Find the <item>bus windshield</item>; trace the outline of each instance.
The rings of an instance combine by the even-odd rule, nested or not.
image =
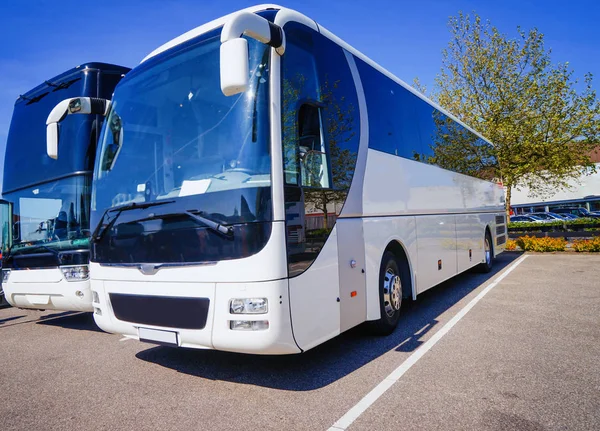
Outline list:
[[[89,227],[89,214],[90,178],[86,176],[76,176],[46,183],[7,194],[5,197],[10,200],[13,204],[12,243],[7,251],[11,254],[18,254],[34,252],[41,248],[56,252],[70,249],[85,248],[90,234]]]
[[[226,198],[232,190],[270,187],[270,165],[268,107],[268,73],[269,47],[249,38],[250,74],[250,88],[247,92],[231,97],[223,96],[220,87],[219,51],[220,39],[216,36],[199,42],[176,53],[151,61],[126,77],[118,86],[114,94],[110,112],[102,132],[96,162],[92,203],[93,223],[98,223],[103,212],[112,207],[134,203],[185,199],[187,203],[207,214],[216,214],[220,222],[234,223],[233,216],[240,213],[240,200]],[[253,202],[249,202],[249,211],[258,219]],[[214,198],[223,191],[223,200]]]

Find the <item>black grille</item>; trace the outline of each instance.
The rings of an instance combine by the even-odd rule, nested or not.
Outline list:
[[[506,242],[506,238],[505,235],[501,235],[496,238],[497,245],[501,245],[505,243]]]
[[[110,299],[115,315],[119,320],[136,324],[142,324],[172,328],[189,329],[203,329],[206,323],[210,300],[206,298],[172,297],[109,293]]]
[[[496,216],[495,220],[497,225],[504,224],[505,224],[505,216],[503,215],[501,216]]]
[[[496,235],[503,235],[505,232],[505,226],[503,225],[499,226],[496,226]]]

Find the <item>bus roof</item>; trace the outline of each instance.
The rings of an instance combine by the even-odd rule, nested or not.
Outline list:
[[[69,76],[73,75],[74,73],[86,70],[98,70],[124,74],[129,72],[130,68],[108,63],[96,62],[87,62],[74,67],[47,80],[23,94],[18,96],[17,100],[15,101],[15,105],[23,100],[30,99],[49,86],[49,83],[59,83]]]
[[[304,22],[309,21],[324,36],[328,38],[358,58],[364,61],[368,64],[394,81],[398,84],[429,104],[485,141],[489,144],[493,145],[490,141],[474,129],[412,87],[383,67],[358,50],[341,39],[316,22],[297,11],[274,4],[263,4],[246,8],[229,14],[209,22],[193,29],[173,39],[157,48],[145,57],[141,62],[142,63],[162,53],[183,43],[224,25],[233,16],[241,12],[247,12],[256,13],[268,10],[276,10],[289,12],[299,18]]]

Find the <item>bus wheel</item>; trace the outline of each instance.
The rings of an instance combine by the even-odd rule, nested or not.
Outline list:
[[[403,293],[402,291],[403,281],[406,281],[406,275],[400,265],[396,256],[391,251],[386,251],[383,256],[380,271],[379,283],[380,299],[380,308],[381,316],[379,320],[369,322],[372,332],[378,335],[388,335],[392,333],[398,324]]]
[[[486,230],[484,242],[484,258],[485,258],[484,262],[480,263],[477,267],[478,272],[484,273],[488,273],[492,270],[493,264],[493,258],[492,239],[490,234],[488,230]]]

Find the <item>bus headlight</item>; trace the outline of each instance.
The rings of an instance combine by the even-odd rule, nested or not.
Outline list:
[[[230,314],[263,314],[267,313],[268,309],[268,303],[267,298],[235,298],[230,300]]]
[[[250,321],[238,320],[230,321],[230,329],[233,330],[255,331],[266,330],[269,328],[269,322],[265,320],[261,321]]]
[[[60,268],[64,276],[67,281],[83,281],[89,279],[89,269],[87,265],[75,265],[71,266],[64,266]]]
[[[3,269],[2,272],[2,282],[7,282],[9,278],[11,270],[9,269]]]

